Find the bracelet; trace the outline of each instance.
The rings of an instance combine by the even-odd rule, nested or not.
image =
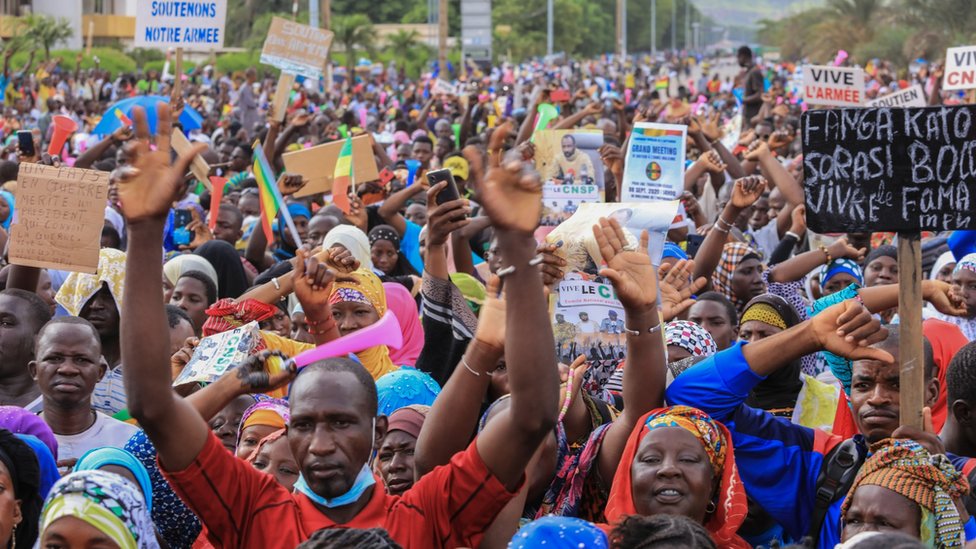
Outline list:
[[[800,240],[800,236],[797,234],[791,231],[787,231],[784,236],[791,236],[795,239],[799,241]]]
[[[336,325],[334,318],[330,316],[328,320],[318,321],[311,320],[306,317],[306,322],[309,326],[308,332],[313,335],[323,335],[333,330]]]
[[[716,224],[712,228],[717,231],[724,234],[728,234],[730,231],[730,229],[724,229],[720,227]]]
[[[462,356],[460,363],[465,368],[472,374],[480,378],[481,375],[482,374],[474,370],[468,365],[466,361],[466,357]]]
[[[825,263],[828,264],[832,262],[832,258],[830,253],[829,252],[827,247],[823,245],[820,245],[818,249],[825,254],[826,258],[826,259]]]
[[[506,267],[498,269],[495,274],[500,278],[508,276],[516,272],[516,267],[513,265],[511,265]],[[543,262],[543,255],[539,254],[532,259],[528,262],[528,266],[537,266]]]
[[[720,222],[721,223],[725,225],[725,231],[728,232],[733,226],[733,224],[726,221],[720,215],[716,220],[716,224],[717,226]]]
[[[277,277],[273,277],[271,280],[271,281],[276,289],[280,291],[280,285]]]
[[[663,325],[663,321],[659,321],[659,323],[651,328],[647,329],[646,333],[651,334],[658,332],[662,329]],[[623,329],[626,334],[633,336],[638,336],[642,335],[642,332],[638,330],[634,330],[630,329],[625,325]]]
[[[574,371],[570,370],[569,378],[567,382],[566,390],[566,394],[563,405],[559,413],[557,422],[561,423],[565,417],[568,411],[569,407],[571,403],[573,390],[573,372]]]

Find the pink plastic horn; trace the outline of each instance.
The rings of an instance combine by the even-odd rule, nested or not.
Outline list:
[[[59,154],[69,136],[77,130],[77,123],[67,116],[61,115],[56,115],[52,117],[52,121],[54,128],[52,139],[49,145],[48,154],[53,156]]]
[[[402,345],[402,332],[397,320],[391,312],[387,311],[378,322],[332,341],[301,353],[292,359],[298,368],[302,368],[314,362],[361,351],[381,344],[394,349],[399,349]]]

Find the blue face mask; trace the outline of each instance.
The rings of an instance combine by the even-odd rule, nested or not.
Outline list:
[[[368,462],[363,465],[353,484],[347,492],[331,499],[325,498],[314,492],[305,481],[304,476],[300,474],[298,481],[294,484],[294,488],[301,493],[305,495],[315,503],[326,508],[336,508],[351,504],[359,500],[366,490],[375,484],[375,479],[369,467]],[[373,420],[371,434],[375,434],[375,417]],[[370,454],[372,456],[372,444]]]

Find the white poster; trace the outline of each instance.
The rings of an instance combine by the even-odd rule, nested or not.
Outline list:
[[[951,47],[947,49],[943,83],[942,89],[947,91],[964,90],[976,88],[976,46]]]
[[[632,133],[626,155],[621,198],[621,202],[633,202],[667,200],[675,200],[684,189],[685,146],[687,126],[652,123],[637,123]]]
[[[206,51],[223,48],[226,16],[227,0],[137,0],[136,5],[136,16],[135,47],[160,49],[177,48]]]
[[[810,105],[852,107],[864,106],[865,102],[865,82],[863,69],[859,68],[824,66],[812,66],[808,65],[803,67],[803,85],[805,101]]]
[[[925,107],[927,103],[923,88],[920,84],[916,84],[908,88],[898,90],[894,92],[870,101],[868,105],[872,107]]]

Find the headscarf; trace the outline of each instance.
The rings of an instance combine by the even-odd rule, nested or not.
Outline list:
[[[124,468],[130,472],[137,482],[146,503],[147,511],[152,512],[152,485],[146,468],[130,453],[122,449],[111,447],[103,447],[90,450],[79,458],[72,471],[95,471],[100,470],[107,465],[114,465]]]
[[[389,310],[393,312],[399,324],[403,337],[403,343],[400,349],[390,350],[390,358],[395,365],[402,366],[414,366],[423,349],[424,343],[424,332],[415,300],[408,290],[400,283],[383,283],[383,285]]]
[[[386,225],[378,225],[369,231],[368,236],[368,240],[371,247],[376,242],[382,240],[389,241],[397,251],[399,250],[401,241],[399,233],[392,226]]]
[[[28,443],[22,440],[16,435],[5,429],[0,429],[0,460],[8,471],[13,484],[14,498],[21,500],[21,511],[23,518],[21,524],[15,531],[15,542],[20,542],[23,547],[30,547],[37,538],[37,518],[39,517],[42,500],[40,494],[40,474],[37,456]]]
[[[41,504],[46,497],[53,485],[61,478],[61,474],[58,469],[55,457],[52,455],[48,446],[38,438],[32,435],[18,433],[15,436],[29,446],[33,451],[38,462],[40,478],[39,489],[39,499],[37,503],[37,512],[39,513]]]
[[[668,241],[664,243],[662,259],[673,258],[677,260],[684,260],[688,259],[688,255],[678,244]]]
[[[416,404],[412,404],[397,409],[388,416],[388,424],[387,433],[396,430],[402,431],[416,438],[418,438],[425,420],[431,408],[427,405]]]
[[[418,404],[430,406],[439,394],[441,389],[435,380],[425,373],[410,367],[404,367],[386,374],[376,380],[376,385],[378,401],[378,414],[389,416],[395,411],[406,406]]]
[[[803,360],[797,359],[767,377],[753,388],[746,400],[747,405],[759,409],[776,412],[792,411],[796,404],[796,400],[803,385],[800,375]],[[749,301],[744,308],[739,320],[740,328],[746,321],[755,320],[780,329],[785,330],[798,324],[800,320],[796,310],[782,297],[771,294],[762,294]]]
[[[677,320],[666,323],[665,330],[666,345],[678,347],[687,351],[693,356],[710,356],[717,352],[717,346],[710,333],[696,323],[683,320]]]
[[[940,255],[936,260],[929,274],[928,280],[935,280],[940,270],[948,264],[956,263],[956,260],[951,251],[947,251]]]
[[[846,258],[837,258],[822,267],[819,273],[819,280],[821,288],[831,279],[838,274],[847,274],[853,277],[856,281],[858,286],[863,286],[863,269],[855,262]]]
[[[41,519],[41,535],[56,520],[69,516],[82,520],[101,532],[123,549],[158,549],[158,544],[146,502],[133,484],[119,475],[102,471],[81,471],[71,473],[56,483],[45,503]]]
[[[221,288],[218,282],[218,276],[216,271],[209,261],[198,255],[194,254],[181,254],[167,261],[163,267],[163,272],[166,278],[171,285],[175,286],[179,278],[184,274],[191,271],[196,271],[201,273],[211,280],[219,292]]]
[[[371,256],[371,248],[367,235],[361,230],[356,227],[348,225],[338,225],[329,231],[323,241],[322,248],[329,249],[333,247],[337,244],[342,246],[351,253],[354,258],[361,263],[361,269],[372,271],[373,267]]]
[[[737,310],[741,311],[745,303],[736,296],[732,288],[732,278],[736,269],[740,263],[749,258],[760,259],[759,254],[745,243],[737,242],[725,243],[720,260],[712,276],[712,282],[715,290],[725,296],[735,305]]]
[[[628,439],[613,481],[606,510],[606,518],[610,524],[616,524],[626,516],[637,513],[633,495],[631,468],[641,441],[652,429],[671,426],[681,427],[693,434],[702,444],[709,459],[715,475],[720,481],[716,494],[715,510],[704,525],[718,547],[746,548],[750,546],[735,533],[745,520],[748,509],[745,490],[736,467],[731,436],[727,428],[698,409],[684,406],[674,406],[667,408],[659,408],[647,413],[637,422]]]
[[[959,272],[962,270],[966,270],[971,272],[976,273],[976,253],[968,254],[958,261],[953,271],[954,274]]]
[[[897,260],[897,249],[894,245],[886,244],[877,247],[868,254],[864,262],[865,269],[875,260],[881,257],[889,257]]]
[[[13,219],[15,210],[15,198],[13,193],[5,190],[0,190],[0,196],[9,206],[9,214],[6,219],[1,222],[0,223],[4,230],[9,231],[11,223]]]
[[[210,240],[195,250],[194,254],[200,256],[210,263],[216,275],[218,294],[218,298],[237,298],[246,292],[249,287],[245,270],[240,256],[232,244],[221,240]]]
[[[0,428],[6,429],[15,434],[25,434],[34,436],[45,444],[57,460],[58,448],[57,440],[48,424],[37,415],[23,408],[16,406],[0,406]]]
[[[282,429],[286,427],[290,417],[289,406],[288,402],[282,399],[272,398],[272,399],[261,401],[252,405],[243,412],[237,435],[237,445],[240,445],[240,441],[244,430],[254,425],[262,425]]]
[[[262,438],[245,460],[247,462],[253,465],[259,453],[265,445],[278,440],[286,435],[288,431],[284,428],[282,428],[269,434]]]
[[[124,291],[125,253],[111,248],[102,248],[99,252],[99,263],[95,274],[72,272],[61,287],[56,296],[56,301],[72,316],[79,316],[82,309],[95,294],[101,290],[103,284],[107,285],[118,309],[121,313]]]
[[[385,291],[379,278],[371,272],[362,267],[346,276],[351,280],[336,281],[333,285],[332,292],[329,299],[330,304],[335,304],[343,302],[358,302],[372,306],[381,319],[387,310]],[[377,345],[355,354],[374,379],[378,379],[384,375],[397,369],[390,357],[388,348],[384,345]]]
[[[283,216],[279,216],[275,226],[279,243],[273,252],[273,256],[279,261],[283,261],[288,260],[294,257],[298,246],[302,246],[302,242],[293,243],[291,246],[285,240],[285,235],[288,230],[285,222]],[[292,219],[303,217],[307,219],[311,218],[311,212],[305,204],[298,202],[292,202],[287,204],[287,210]]]
[[[473,311],[477,314],[484,302],[487,294],[485,285],[475,278],[467,273],[456,272],[449,275],[450,280],[458,289]]]
[[[571,517],[547,516],[531,522],[519,529],[508,545],[509,549],[524,549],[544,547],[548,549],[571,549],[584,548],[603,549],[609,547],[607,535],[595,525],[582,519]]]
[[[121,240],[124,234],[125,221],[120,213],[110,206],[106,206],[104,212],[104,220],[108,222],[114,228]]]
[[[944,454],[932,455],[916,441],[909,439],[886,439],[872,446],[873,453],[865,462],[859,471],[841,508],[845,520],[856,490],[863,485],[879,486],[895,492],[913,501],[920,506],[921,514],[920,532],[922,541],[927,547],[944,548],[964,547],[965,539],[963,526],[952,499],[969,493],[969,483],[955,468]]]

